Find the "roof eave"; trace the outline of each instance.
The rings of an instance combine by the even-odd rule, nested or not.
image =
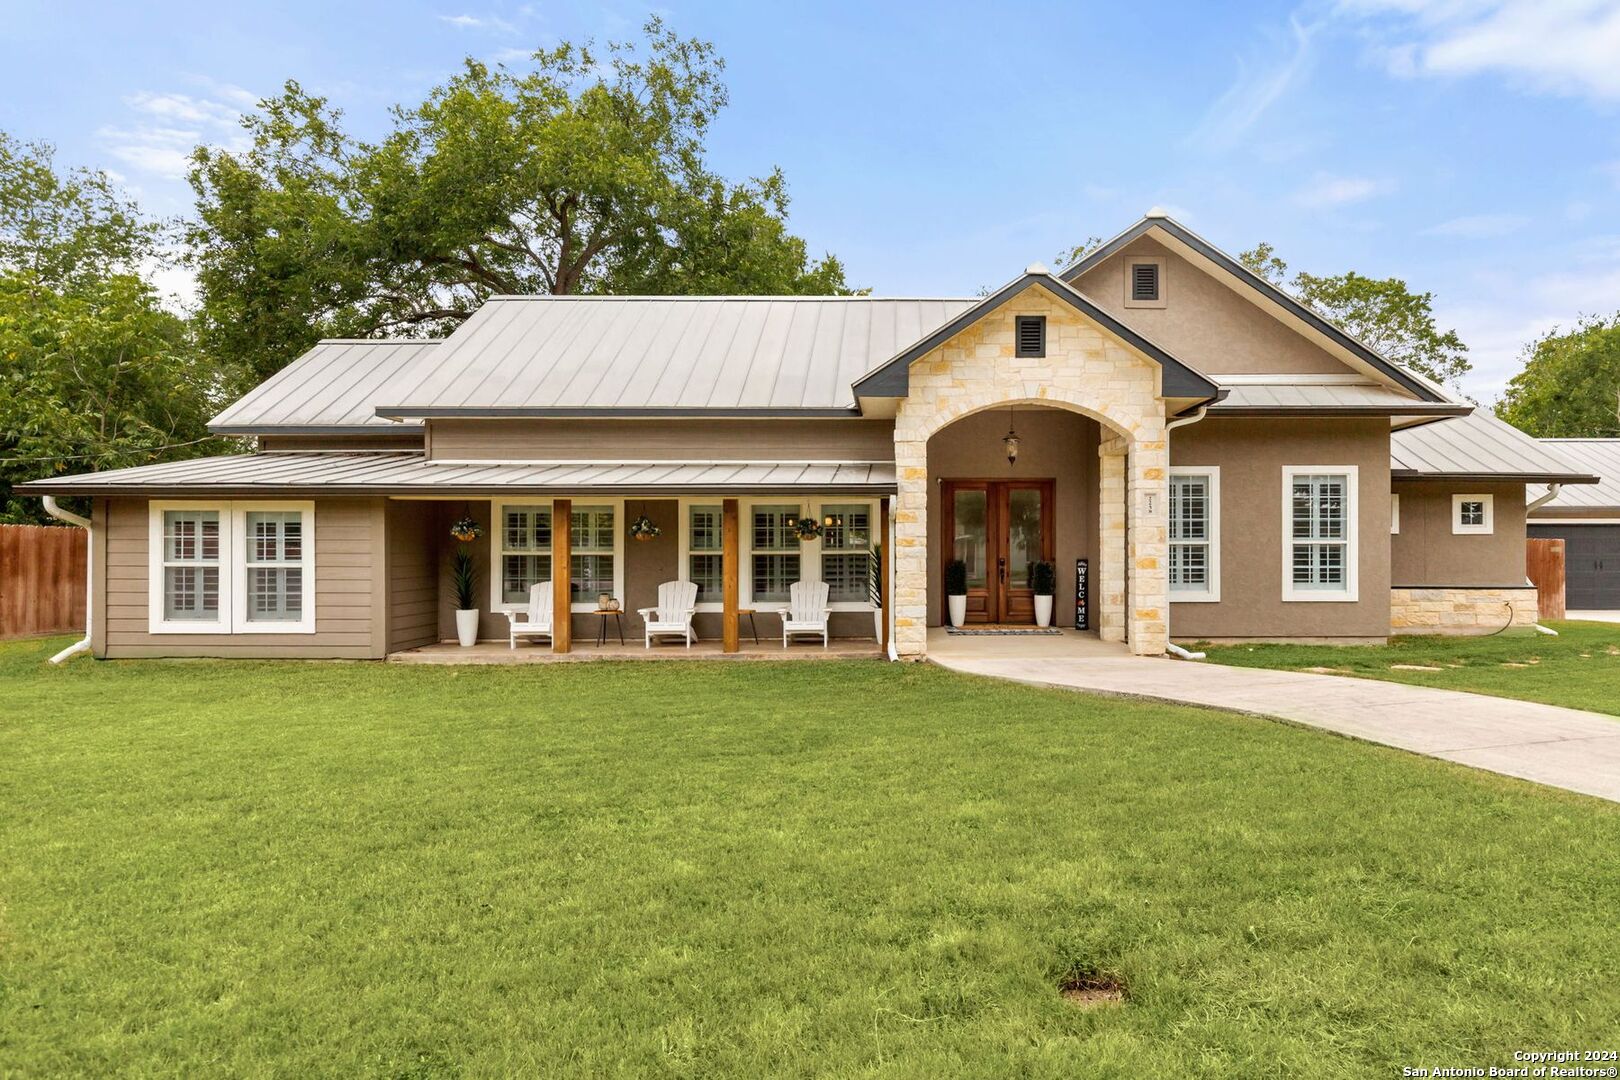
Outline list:
[[[1414,402],[1411,406],[1402,405],[1333,406],[1329,405],[1244,405],[1211,407],[1211,415],[1223,417],[1276,417],[1299,416],[1343,417],[1397,416],[1431,417],[1436,420],[1469,415],[1473,406],[1460,405],[1454,406]]]
[[[401,433],[416,433],[424,430],[425,424],[405,422],[393,422],[386,426],[378,425],[209,425],[210,432],[217,435],[226,436],[330,435],[335,436],[384,436]]]
[[[1535,473],[1500,473],[1424,471],[1391,467],[1391,479],[1406,480],[1439,480],[1463,482],[1500,483],[1595,484],[1601,482],[1598,476],[1583,474]]]
[[[858,418],[861,414],[859,405],[792,408],[774,407],[551,407],[510,406],[504,407],[432,406],[379,406],[376,410],[377,417],[393,420],[416,419],[515,419],[674,418],[718,419],[733,418]]]

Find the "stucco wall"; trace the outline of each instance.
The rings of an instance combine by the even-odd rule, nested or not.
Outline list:
[[[1526,579],[1525,548],[1526,535],[1524,485],[1396,480],[1392,490],[1400,497],[1399,532],[1390,537],[1393,586],[1521,586]],[[1452,498],[1454,494],[1492,494],[1494,526],[1492,534],[1452,534]]]
[[[1211,419],[1170,432],[1170,465],[1214,465],[1220,467],[1220,503],[1221,602],[1214,603],[1171,602],[1171,636],[1177,640],[1229,638],[1383,638],[1389,631],[1389,427],[1385,418],[1321,420]],[[1283,466],[1352,465],[1359,467],[1358,600],[1354,602],[1285,602],[1282,598]]]
[[[1353,370],[1227,285],[1145,236],[1078,279],[1074,285],[1097,304],[1195,368],[1211,375],[1293,373],[1346,374]],[[1125,307],[1125,267],[1134,255],[1163,259],[1163,293],[1167,301],[1162,308]]]
[[[928,441],[928,473],[934,484],[931,494],[939,493],[938,481],[946,479],[1055,479],[1054,513],[1057,577],[1054,624],[1071,626],[1075,559],[1091,558],[1093,576],[1097,572],[1099,424],[1093,419],[1066,410],[1025,406],[1012,415],[1022,442],[1017,464],[1008,465],[1001,442],[1010,421],[1005,409],[968,415],[933,435]],[[943,532],[943,500],[931,497],[927,510],[930,550],[936,554],[928,562],[929,626],[943,624],[943,564],[950,546]]]

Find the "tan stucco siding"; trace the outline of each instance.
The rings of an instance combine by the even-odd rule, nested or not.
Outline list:
[[[1224,284],[1155,241],[1144,236],[1122,252],[1107,259],[1074,282],[1076,288],[1103,308],[1192,366],[1208,374],[1351,374],[1351,368]],[[1138,256],[1163,260],[1163,288],[1166,301],[1162,308],[1126,307],[1126,263]]]
[[[1399,532],[1391,536],[1392,582],[1396,587],[1451,586],[1496,587],[1522,585],[1526,578],[1524,484],[1461,483],[1450,481],[1395,480],[1392,491],[1399,496]],[[1489,534],[1453,534],[1452,520],[1454,494],[1487,494],[1493,496],[1493,532]]]
[[[388,648],[390,652],[422,646],[439,640],[439,586],[440,540],[445,530],[440,528],[435,503],[390,501],[387,505],[387,598]]]
[[[1384,418],[1365,419],[1277,420],[1212,419],[1170,432],[1170,466],[1211,465],[1220,467],[1220,602],[1172,602],[1171,634],[1176,640],[1229,638],[1382,638],[1388,634],[1390,597],[1389,526],[1389,428]],[[1283,601],[1283,467],[1355,465],[1358,469],[1357,600],[1353,602]]]
[[[111,658],[170,656],[264,657],[269,658],[370,658],[384,655],[385,641],[379,613],[383,600],[382,553],[385,531],[385,507],[382,499],[360,498],[317,500],[315,506],[315,633],[309,634],[152,634],[149,627],[149,511],[146,499],[106,499],[107,552],[103,614],[105,618],[104,656]]]
[[[1072,625],[1075,560],[1088,557],[1094,576],[1098,568],[1098,450],[1100,426],[1095,420],[1064,409],[1025,407],[1010,416],[1005,409],[972,414],[935,433],[928,442],[928,472],[931,479],[1054,479],[1054,531],[1057,578],[1054,620],[1060,625]],[[928,563],[928,626],[940,626],[943,619],[943,565],[951,546],[943,531],[943,501],[934,497],[927,505],[929,546],[935,556]],[[1022,443],[1017,463],[1009,466],[1001,443],[1010,422],[1015,424]]]
[[[893,461],[893,420],[809,419],[655,419],[527,420],[435,420],[430,422],[430,457],[443,460],[544,460],[599,461],[671,460]]]

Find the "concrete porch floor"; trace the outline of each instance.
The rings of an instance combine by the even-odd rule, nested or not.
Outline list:
[[[997,660],[1032,661],[1122,657],[1131,655],[1125,643],[1101,641],[1095,632],[1061,628],[1058,635],[1009,634],[956,635],[941,627],[933,627],[928,629],[927,646],[929,658],[948,666],[958,662]]]
[[[718,639],[694,642],[689,650],[677,640],[656,643],[648,650],[640,638],[629,639],[622,646],[616,637],[608,644],[598,647],[594,638],[574,641],[572,651],[563,655],[551,652],[548,643],[521,642],[514,651],[507,641],[481,641],[466,649],[451,641],[388,654],[389,662],[444,665],[467,664],[485,665],[580,662],[602,660],[763,660],[881,659],[882,652],[874,639],[833,639],[824,650],[819,640],[800,639],[784,650],[780,638],[761,638],[757,645],[745,632],[739,653],[725,654]]]

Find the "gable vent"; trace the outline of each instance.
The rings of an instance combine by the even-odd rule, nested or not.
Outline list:
[[[1139,301],[1155,301],[1159,299],[1159,265],[1152,263],[1138,263],[1131,266],[1131,276],[1132,300]]]
[[[1018,316],[1015,323],[1016,353],[1017,357],[1045,357],[1045,340],[1046,320],[1044,316]]]

